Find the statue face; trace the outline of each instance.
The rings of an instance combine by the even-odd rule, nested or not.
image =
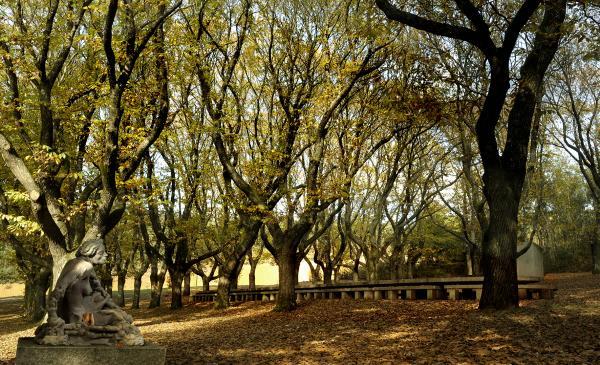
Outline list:
[[[103,245],[99,247],[95,254],[91,259],[92,264],[103,264],[106,262],[107,258],[107,254]]]

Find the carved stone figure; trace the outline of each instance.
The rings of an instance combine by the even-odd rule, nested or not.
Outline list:
[[[84,242],[77,251],[75,258],[67,262],[60,275],[55,288],[50,295],[48,302],[48,321],[36,329],[36,340],[39,344],[60,345],[119,344],[131,346],[144,344],[144,340],[139,331],[132,323],[132,318],[115,304],[108,293],[103,289],[92,265],[105,263],[107,258],[103,240],[97,239]]]

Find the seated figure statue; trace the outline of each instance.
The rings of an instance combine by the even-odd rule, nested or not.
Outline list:
[[[101,238],[84,242],[79,248],[74,259],[69,260],[64,267],[48,300],[48,321],[36,329],[36,341],[41,344],[60,345],[116,344],[129,345],[143,345],[144,341],[138,329],[132,323],[132,318],[113,302],[110,296],[102,287],[92,265],[105,263],[107,258],[104,244]]]

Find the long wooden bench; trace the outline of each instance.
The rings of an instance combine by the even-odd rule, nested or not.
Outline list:
[[[529,283],[527,284],[518,284],[519,299],[551,299],[554,297],[554,293],[557,289],[553,285],[542,283]],[[474,299],[479,300],[481,296],[483,284],[468,284],[464,284],[444,285],[444,289],[447,293],[448,299],[452,300],[463,299]]]
[[[395,300],[400,298],[405,299],[480,299],[482,290],[483,277],[454,277],[364,281],[357,282],[349,281],[336,282],[332,285],[300,283],[296,288],[296,299],[300,301],[308,299],[371,299],[375,300],[384,299]],[[277,286],[258,286],[252,290],[243,288],[230,291],[230,301],[234,302],[245,301],[276,301],[278,290]],[[522,299],[544,299],[553,297],[554,287],[545,283],[536,282],[539,278],[519,277],[519,294]],[[214,301],[216,297],[216,289],[205,292],[196,292],[193,297],[193,301]]]

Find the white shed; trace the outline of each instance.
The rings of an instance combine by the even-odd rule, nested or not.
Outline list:
[[[543,280],[544,274],[544,267],[543,248],[538,245],[533,243],[526,253],[525,253],[517,259],[517,273],[518,277],[526,276],[529,277],[536,277],[541,279],[539,280]],[[521,250],[526,245],[521,245],[517,247],[517,251]]]

